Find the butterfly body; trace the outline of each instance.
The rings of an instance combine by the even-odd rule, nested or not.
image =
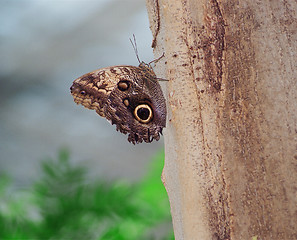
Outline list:
[[[116,129],[121,132],[128,135],[128,141],[134,143],[139,143],[143,141],[148,142],[155,140],[159,140],[162,130],[166,125],[166,105],[164,97],[156,76],[149,64],[141,63],[138,67],[126,65],[115,66],[99,69],[81,76],[74,81],[70,89],[75,102],[82,105],[87,108],[95,110],[100,116],[104,117],[112,123],[116,125]]]

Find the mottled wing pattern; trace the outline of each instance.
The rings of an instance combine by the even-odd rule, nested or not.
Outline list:
[[[75,103],[80,104],[89,109],[93,109],[101,116],[105,118],[104,107],[111,92],[116,85],[118,80],[112,73],[109,68],[103,68],[86,74],[76,79],[73,83],[70,89]]]
[[[116,125],[117,130],[128,135],[128,141],[134,143],[139,143],[143,141],[148,142],[155,140],[159,140],[161,131],[166,125],[166,103],[161,88],[153,71],[148,65],[142,63],[139,67],[131,66],[117,66],[100,69],[82,76],[74,81],[71,90],[74,100],[77,104],[81,104],[87,108],[95,110],[100,116],[104,117]]]

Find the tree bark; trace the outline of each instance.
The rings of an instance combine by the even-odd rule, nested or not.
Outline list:
[[[164,89],[166,93],[168,113],[167,126],[165,133],[165,164],[162,178],[169,196],[171,208],[175,239],[297,239],[297,181],[297,90],[296,86],[297,36],[297,2],[293,0],[275,0],[265,1],[235,0],[147,0],[147,5],[153,38],[154,52],[157,58],[165,51],[165,58],[156,65],[157,76],[169,80]]]

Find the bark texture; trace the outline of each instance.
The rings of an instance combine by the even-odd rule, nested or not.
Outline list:
[[[169,80],[164,89],[167,97],[168,116],[165,134],[165,165],[162,178],[170,199],[174,230],[176,239],[297,239],[297,163],[297,64],[297,2],[293,0],[275,0],[265,1],[233,0],[147,0],[147,5],[153,38],[153,45],[156,57],[165,52],[165,58],[157,65],[156,72],[158,76]]]

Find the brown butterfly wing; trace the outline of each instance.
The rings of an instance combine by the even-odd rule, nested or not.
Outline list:
[[[116,85],[118,81],[115,77],[109,70],[109,68],[104,68],[86,74],[76,79],[73,83],[70,89],[75,103],[80,104],[89,109],[95,110],[100,116],[105,117],[104,108],[108,98],[111,92]]]
[[[111,93],[107,101],[105,112],[106,118],[112,121],[112,124],[116,124],[118,130],[129,135],[127,140],[135,144],[143,141],[148,142],[155,140],[159,140],[159,134],[162,133],[162,129],[166,126],[166,106],[164,97],[160,86],[155,75],[145,68],[129,66],[130,67],[125,69],[126,74],[121,75],[121,78],[117,85]],[[148,117],[151,112],[151,119],[143,119],[139,118],[136,109],[139,108],[139,113],[143,110],[148,112]],[[121,88],[121,83],[126,84],[127,88]],[[140,108],[144,105],[144,109]]]
[[[160,86],[153,71],[147,66],[140,65],[139,67],[129,66],[118,66],[101,69],[85,75],[75,80],[71,88],[71,92],[75,102],[84,106],[90,109],[94,109],[100,115],[111,121],[112,124],[116,124],[117,130],[128,135],[128,141],[134,144],[139,143],[143,141],[148,142],[155,140],[159,140],[163,128],[166,124],[166,106],[164,97]]]

